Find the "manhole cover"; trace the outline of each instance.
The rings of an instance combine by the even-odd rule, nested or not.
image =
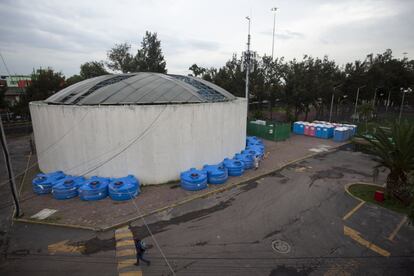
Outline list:
[[[285,254],[289,253],[291,249],[290,245],[286,242],[281,240],[275,240],[273,241],[272,242],[272,246],[273,250],[279,253]]]

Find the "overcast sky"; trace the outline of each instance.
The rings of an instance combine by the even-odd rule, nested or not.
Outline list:
[[[402,57],[405,51],[410,59],[414,54],[414,1],[406,0],[343,0],[339,1],[309,0],[288,1],[246,0],[136,0],[100,1],[74,0],[66,1],[54,0],[34,1],[0,0],[0,50],[12,74],[28,74],[35,68],[50,66],[68,76],[79,73],[80,64],[93,60],[105,60],[107,51],[116,43],[129,42],[132,46],[134,55],[146,30],[157,32],[161,41],[169,73],[187,74],[189,66],[195,63],[203,67],[220,67],[235,53],[239,55],[246,48],[247,34],[247,15],[251,16],[252,50],[257,51],[259,55],[271,54],[273,19],[273,15],[270,9],[275,6],[279,8],[276,15],[275,57],[283,56],[289,59],[300,58],[305,54],[321,57],[326,54],[340,64],[357,59],[362,59],[369,53],[382,53],[386,48],[391,48],[397,57]],[[0,74],[7,74],[4,65],[0,62]]]

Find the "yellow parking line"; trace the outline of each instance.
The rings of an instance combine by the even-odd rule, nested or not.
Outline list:
[[[126,246],[130,246],[135,245],[134,240],[130,239],[129,240],[125,240],[117,241],[116,245],[117,247]]]
[[[131,232],[122,232],[118,233],[115,233],[116,240],[119,240],[125,238],[133,238],[133,236]]]
[[[343,220],[346,220],[356,212],[365,202],[366,201],[362,201],[350,211],[343,217]]]
[[[353,229],[344,225],[344,235],[348,236],[360,244],[383,256],[388,257],[391,255],[390,252],[387,251],[368,241],[364,239],[360,236],[360,233]]]
[[[132,256],[136,256],[136,252],[135,249],[126,249],[122,250],[117,250],[116,253],[117,257]]]
[[[132,271],[128,272],[125,272],[119,273],[119,276],[142,276],[142,271]]]
[[[393,241],[393,240],[398,232],[405,223],[407,220],[407,216],[404,216],[400,222],[394,230],[390,235],[388,238],[388,240]]]

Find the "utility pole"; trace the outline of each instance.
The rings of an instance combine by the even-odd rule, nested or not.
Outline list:
[[[400,90],[402,93],[402,100],[400,108],[399,118],[398,122],[400,123],[403,111],[403,107],[405,98],[405,94],[407,93],[411,93],[412,91],[412,89],[410,88],[406,89],[402,88],[400,88]]]
[[[249,16],[245,16],[248,21],[248,32],[247,51],[245,56],[246,66],[246,78],[245,95],[247,102],[247,117],[249,117],[249,113],[248,115],[249,109],[249,81],[250,63],[251,58],[250,47],[250,28],[251,20]]]
[[[22,215],[18,197],[18,195],[15,183],[14,173],[12,167],[10,156],[5,135],[2,120],[0,116],[0,128],[1,136],[0,138],[3,152],[9,178],[10,187],[15,207],[15,217],[19,217]]]
[[[275,31],[275,27],[276,11],[279,9],[276,7],[274,7],[270,9],[272,10],[270,11],[274,12],[273,30],[272,41],[272,60],[273,62],[274,52],[274,47]]]
[[[354,118],[356,118],[357,114],[357,108],[359,96],[360,89],[365,87],[367,85],[362,85],[364,86],[358,87],[356,97],[354,111]]]

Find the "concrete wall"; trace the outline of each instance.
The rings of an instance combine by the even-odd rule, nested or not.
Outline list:
[[[205,164],[212,164],[220,162],[226,157],[231,157],[245,147],[246,125],[246,99],[238,99],[230,102],[199,104],[100,106],[47,105],[41,102],[30,102],[30,108],[40,169],[44,172],[63,170],[66,174],[93,176],[117,177],[133,174],[144,184],[158,184],[179,179],[179,173],[192,167],[200,168]]]

